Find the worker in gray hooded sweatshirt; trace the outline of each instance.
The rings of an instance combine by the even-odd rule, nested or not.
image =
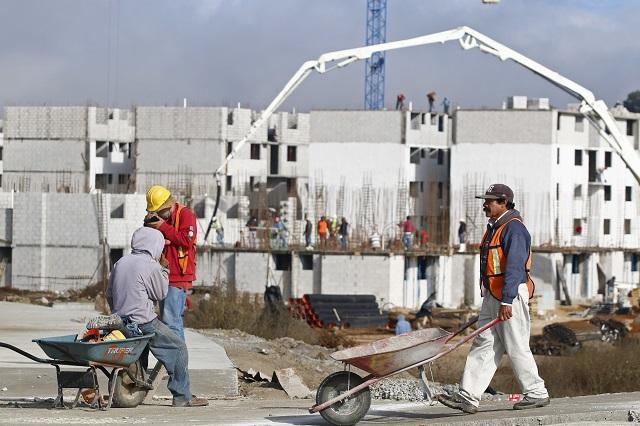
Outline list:
[[[111,311],[137,324],[144,335],[155,333],[149,343],[150,351],[165,367],[169,376],[168,387],[173,396],[173,406],[183,407],[208,405],[208,400],[191,396],[188,368],[188,354],[186,344],[167,326],[158,319],[154,311],[154,304],[164,299],[168,292],[168,282],[169,272],[167,260],[163,257],[164,237],[160,231],[147,227],[141,227],[134,232],[131,242],[132,252],[116,262],[109,278],[109,285],[107,291],[107,298]]]

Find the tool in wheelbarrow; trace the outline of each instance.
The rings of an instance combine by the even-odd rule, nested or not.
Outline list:
[[[353,425],[359,422],[366,414],[370,407],[371,399],[369,387],[383,379],[432,362],[448,354],[479,334],[499,323],[501,319],[497,318],[464,337],[456,344],[448,344],[452,339],[477,322],[477,316],[453,333],[439,328],[424,329],[350,348],[330,354],[332,358],[345,364],[345,370],[328,375],[317,389],[316,404],[309,409],[310,414],[318,412],[331,425]],[[369,373],[369,375],[362,377],[351,371],[351,365]],[[421,369],[421,379],[426,382],[425,371]],[[429,390],[426,396],[430,400],[433,396]]]
[[[49,358],[40,358],[7,343],[0,342],[0,346],[14,351],[36,362],[52,365],[56,370],[58,393],[52,408],[65,408],[63,393],[63,389],[79,389],[71,408],[78,404],[82,391],[88,389],[95,390],[92,406],[102,409],[109,409],[112,405],[124,408],[135,407],[141,403],[152,386],[154,372],[146,380],[144,370],[140,367],[139,357],[154,334],[120,340],[113,340],[91,343],[81,341],[77,334],[62,336],[34,339]],[[107,375],[109,392],[105,404],[99,390],[97,369]],[[60,366],[89,367],[84,371],[62,371]]]

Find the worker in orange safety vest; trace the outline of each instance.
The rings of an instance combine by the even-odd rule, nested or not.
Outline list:
[[[476,197],[483,200],[483,210],[489,221],[480,246],[480,267],[482,304],[477,327],[482,327],[498,317],[503,321],[486,330],[475,338],[467,358],[459,392],[449,396],[439,394],[438,399],[443,405],[471,414],[476,413],[482,395],[489,385],[505,353],[509,356],[512,368],[522,389],[523,399],[512,407],[519,410],[546,406],[551,402],[543,379],[539,376],[537,365],[529,347],[530,329],[531,324],[528,303],[533,294],[534,286],[530,273],[531,267],[531,237],[519,213],[515,208],[513,191],[505,184],[495,184],[489,186],[485,193]]]

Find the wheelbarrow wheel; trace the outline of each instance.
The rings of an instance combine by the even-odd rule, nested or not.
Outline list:
[[[355,425],[364,417],[370,408],[371,400],[370,388],[366,388],[353,395],[328,407],[320,412],[321,416],[329,423],[333,425]],[[321,404],[332,399],[348,390],[363,383],[363,379],[355,373],[343,371],[334,373],[325,378],[318,388],[316,399],[316,404]]]
[[[120,408],[134,408],[141,404],[147,395],[148,390],[137,385],[130,377],[130,375],[141,381],[144,380],[143,372],[139,361],[129,366],[128,370],[121,370],[118,374],[116,380],[113,398],[113,406]]]

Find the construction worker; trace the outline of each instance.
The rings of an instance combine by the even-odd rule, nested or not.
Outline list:
[[[218,244],[222,247],[224,247],[224,228],[221,222],[217,217],[213,217],[211,229],[215,230],[216,236],[216,240]]]
[[[168,189],[162,186],[156,185],[148,189],[146,196],[148,213],[144,220],[145,225],[159,230],[163,234],[166,241],[164,254],[169,263],[169,288],[167,296],[160,305],[161,317],[163,322],[184,340],[184,330],[182,316],[184,312],[187,296],[192,287],[192,283],[196,278],[196,255],[195,246],[197,238],[197,227],[196,216],[192,210],[177,202]]]
[[[549,396],[543,380],[539,375],[537,366],[529,346],[530,332],[530,320],[528,302],[533,295],[534,286],[530,276],[531,256],[530,244],[531,238],[513,201],[513,191],[503,183],[489,186],[484,194],[476,197],[484,200],[483,210],[489,219],[486,232],[481,241],[480,256],[481,290],[483,301],[477,326],[482,327],[497,317],[503,321],[476,337],[467,358],[459,392],[451,396],[441,395],[437,399],[444,405],[471,414],[476,413],[481,396],[490,383],[504,353],[509,356],[512,368],[522,389],[523,399],[514,405],[513,409],[527,409],[549,405]]]
[[[319,237],[320,242],[320,246],[322,249],[326,249],[327,237],[329,227],[328,226],[325,216],[321,216],[321,218],[318,222],[317,228],[317,232]]]
[[[312,232],[313,228],[312,223],[309,219],[307,214],[305,214],[305,226],[303,234],[305,242],[305,246],[308,250],[312,248],[311,241]]]
[[[205,398],[197,398],[191,394],[188,366],[188,355],[186,343],[163,322],[159,321],[154,310],[154,303],[164,300],[169,290],[169,263],[163,253],[165,246],[165,238],[161,232],[147,227],[141,227],[133,233],[131,241],[132,253],[123,257],[115,264],[110,276],[106,296],[112,312],[126,318],[129,325],[133,325],[138,333],[145,335],[153,335],[149,342],[149,350],[165,367],[169,376],[167,386],[173,397],[173,407],[192,407],[209,405]]]
[[[433,109],[435,100],[436,92],[432,92],[434,91],[427,93],[426,97],[427,97],[428,104],[429,110],[428,112],[433,112]]]
[[[407,216],[405,221],[400,224],[402,228],[403,232],[403,242],[405,250],[411,250],[413,246],[413,237],[416,229],[412,221],[410,216]]]

